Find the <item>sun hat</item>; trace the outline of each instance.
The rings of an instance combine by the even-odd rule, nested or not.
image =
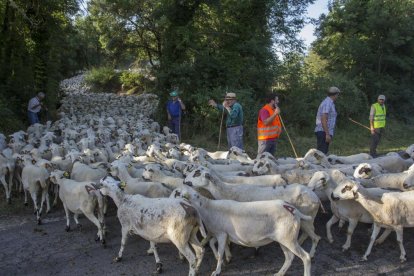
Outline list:
[[[339,88],[335,87],[330,87],[328,90],[328,94],[331,95],[339,94],[341,91],[340,92]]]
[[[178,91],[177,90],[173,90],[175,91],[170,92],[170,96],[175,97],[179,96],[178,95]]]
[[[226,100],[229,99],[236,99],[236,94],[232,92],[228,93],[227,92],[225,98]]]
[[[384,100],[384,102],[386,98],[385,95],[379,95],[378,98],[378,100]]]

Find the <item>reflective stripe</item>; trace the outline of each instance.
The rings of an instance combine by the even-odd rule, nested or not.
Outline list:
[[[258,140],[265,140],[274,139],[279,137],[282,131],[282,129],[280,119],[278,115],[277,115],[273,121],[272,121],[270,126],[265,124],[260,120],[260,116],[258,117],[257,126]],[[271,117],[274,112],[274,110],[266,104],[262,109],[266,109]]]

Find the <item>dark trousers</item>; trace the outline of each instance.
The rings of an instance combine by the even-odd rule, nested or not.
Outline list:
[[[276,146],[276,139],[271,139],[273,140],[258,140],[258,155],[262,153],[267,152],[273,155],[275,154]]]
[[[178,135],[179,138],[180,136],[180,117],[173,117],[169,122],[169,127],[172,132],[173,133]]]
[[[379,143],[382,135],[384,132],[384,128],[376,128],[378,129],[374,129],[374,134],[371,134],[371,140],[370,151],[370,155],[375,158],[376,156],[377,158],[377,154],[376,150]]]
[[[329,153],[328,152],[329,147],[329,143],[326,142],[326,133],[323,131],[317,131],[319,132],[315,132],[315,133],[317,140],[317,149],[325,154]]]

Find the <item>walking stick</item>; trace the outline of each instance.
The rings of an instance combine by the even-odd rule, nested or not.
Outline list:
[[[367,129],[370,130],[370,128],[354,120],[349,117],[348,118],[349,120],[354,123]]]
[[[298,158],[298,156],[294,146],[289,135],[282,119],[281,115],[279,113],[278,117],[279,115],[280,120],[284,130],[285,130],[286,133],[289,141],[290,143],[296,158]]]
[[[217,150],[219,150],[221,142],[221,138],[222,126],[224,115],[224,107],[223,107],[221,119],[219,131],[219,137],[218,141]]]

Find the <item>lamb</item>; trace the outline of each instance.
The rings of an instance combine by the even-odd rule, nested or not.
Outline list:
[[[96,185],[92,182],[80,182],[66,178],[69,174],[59,170],[52,172],[50,177],[51,181],[59,186],[59,197],[62,201],[66,216],[66,231],[70,231],[70,220],[69,216],[70,212],[74,213],[73,217],[79,229],[81,225],[78,220],[79,214],[84,214],[98,229],[96,241],[100,240],[104,246],[105,244],[104,221],[104,200]],[[97,208],[98,219],[94,213]]]
[[[197,169],[189,174],[184,180],[184,184],[195,187],[198,190],[206,190],[211,193],[214,198],[219,199],[228,199],[243,202],[258,201],[278,199],[284,200],[294,205],[303,213],[312,217],[313,220],[305,221],[301,224],[301,228],[304,232],[299,240],[301,244],[309,235],[312,240],[312,247],[310,252],[310,256],[313,257],[320,238],[319,236],[315,234],[313,222],[320,206],[320,201],[315,193],[305,186],[298,184],[293,184],[286,186],[263,187],[239,184],[227,184],[221,181],[208,170]]]
[[[187,200],[171,198],[162,198],[152,199],[139,195],[128,195],[122,192],[118,186],[121,183],[108,176],[104,178],[100,181],[103,186],[100,188],[101,194],[110,196],[118,207],[117,215],[122,227],[122,235],[121,246],[118,255],[114,260],[117,262],[121,261],[124,248],[127,241],[128,234],[133,233],[138,235],[145,239],[150,241],[156,261],[157,272],[162,272],[162,265],[155,244],[162,243],[172,242],[189,263],[189,276],[196,275],[201,263],[204,253],[204,249],[197,239],[196,234],[199,228],[205,237],[206,234],[197,211]]]
[[[397,236],[397,242],[400,248],[400,262],[406,262],[406,252],[403,245],[403,227],[414,227],[414,191],[402,192],[393,192],[385,193],[381,196],[374,196],[369,193],[366,188],[354,181],[349,181],[339,185],[332,191],[331,198],[334,200],[354,200],[358,202],[367,210],[374,220],[374,226],[369,245],[362,259],[366,261],[375,242],[379,244],[385,241],[381,238],[376,241],[376,239],[381,227],[395,231]]]
[[[327,222],[326,227],[328,241],[332,244],[334,240],[331,231],[331,226],[340,220],[349,222],[347,233],[347,238],[345,243],[342,247],[343,251],[350,249],[352,235],[358,223],[358,222],[369,223],[373,223],[373,220],[371,216],[358,202],[350,200],[338,201],[332,200],[330,196],[333,190],[343,181],[347,182],[347,178],[343,174],[338,171],[333,170],[330,174],[324,171],[319,171],[314,174],[308,185],[308,187],[314,190],[323,190],[331,202],[331,209],[333,213],[331,219]],[[382,189],[374,188],[369,190],[370,193],[380,195],[389,191]]]
[[[226,246],[229,241],[237,244],[249,247],[257,247],[265,245],[275,241],[279,243],[285,255],[285,261],[282,267],[276,275],[284,275],[291,265],[294,255],[298,256],[303,261],[304,267],[304,275],[310,275],[311,271],[311,266],[310,255],[304,250],[300,246],[297,239],[300,227],[301,221],[313,221],[312,217],[304,215],[292,205],[281,200],[258,201],[252,202],[239,202],[231,200],[210,200],[204,197],[189,187],[174,190],[172,196],[187,198],[194,207],[199,213],[203,222],[208,230],[209,234],[217,238],[218,244],[218,260],[216,269],[211,275],[220,275],[223,261],[223,254]]]

